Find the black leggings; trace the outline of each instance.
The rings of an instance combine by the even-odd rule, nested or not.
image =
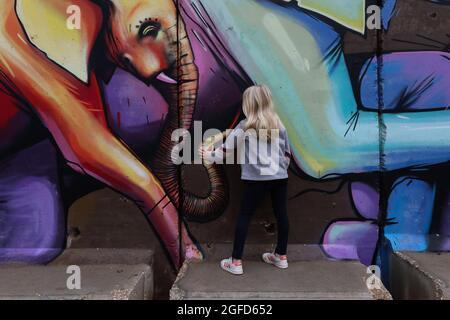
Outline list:
[[[280,179],[282,180],[258,181],[244,181],[245,185],[245,189],[242,200],[241,209],[238,219],[235,234],[234,245],[232,257],[239,260],[242,258],[244,247],[250,221],[258,205],[263,199],[268,190],[270,192],[273,210],[277,220],[277,227],[278,231],[277,246],[275,252],[280,255],[286,255],[287,251],[289,224],[287,213],[287,179]]]

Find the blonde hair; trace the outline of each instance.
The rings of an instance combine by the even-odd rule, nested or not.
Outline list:
[[[247,88],[243,95],[243,112],[247,119],[245,127],[245,132],[249,129],[254,129],[259,137],[264,134],[268,141],[271,138],[272,130],[280,130],[283,126],[280,119],[275,110],[271,92],[267,86],[263,85],[258,85]]]

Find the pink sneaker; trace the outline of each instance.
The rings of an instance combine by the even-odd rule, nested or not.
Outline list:
[[[241,265],[237,265],[233,264],[233,260],[232,258],[228,258],[221,261],[220,265],[222,269],[232,274],[237,275],[242,275],[243,273],[243,268],[241,263]]]
[[[285,269],[288,268],[288,263],[287,259],[280,259],[276,254],[272,253],[264,253],[262,256],[262,258],[265,263],[273,265],[281,269]]]

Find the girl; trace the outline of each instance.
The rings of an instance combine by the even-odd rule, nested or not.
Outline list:
[[[286,130],[281,122],[274,109],[271,93],[268,87],[263,85],[250,87],[243,94],[243,112],[246,117],[227,137],[224,144],[218,150],[213,150],[213,145],[205,145],[200,148],[200,153],[203,159],[212,162],[223,159],[224,155],[228,156],[230,151],[238,147],[238,156],[241,166],[241,178],[245,184],[245,189],[235,233],[232,257],[222,260],[220,264],[222,269],[236,275],[243,274],[242,258],[244,246],[250,221],[253,214],[266,192],[270,193],[274,212],[277,219],[278,233],[277,247],[273,253],[263,253],[262,260],[267,263],[283,269],[288,268],[287,255],[288,232],[289,226],[287,211],[287,190],[288,170],[291,153]]]

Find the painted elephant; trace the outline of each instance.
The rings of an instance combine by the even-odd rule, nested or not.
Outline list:
[[[59,197],[60,192],[57,154],[61,153],[66,164],[79,173],[90,176],[123,194],[136,203],[154,227],[170,254],[173,263],[178,267],[184,258],[195,259],[202,257],[184,225],[180,226],[178,208],[182,207],[188,218],[202,220],[220,213],[227,202],[227,192],[222,172],[215,166],[205,165],[210,181],[209,193],[201,198],[182,190],[178,178],[179,168],[172,163],[170,153],[172,148],[171,133],[176,128],[190,128],[197,99],[198,85],[198,71],[184,24],[172,0],[100,0],[96,1],[78,0],[6,0],[0,11],[0,132],[2,138],[0,145],[1,164],[0,171],[0,261],[47,262],[59,254],[64,244],[64,215]],[[112,70],[117,67],[126,70],[144,83],[158,89],[168,106],[163,128],[159,134],[158,146],[154,152],[148,168],[130,147],[111,130],[108,122],[110,113],[104,101],[99,79],[109,80]],[[80,8],[81,22],[79,29],[67,28],[67,9],[74,4]],[[27,200],[36,192],[46,205],[36,205]],[[12,164],[22,164],[19,169]],[[34,163],[33,156],[39,164]]]

